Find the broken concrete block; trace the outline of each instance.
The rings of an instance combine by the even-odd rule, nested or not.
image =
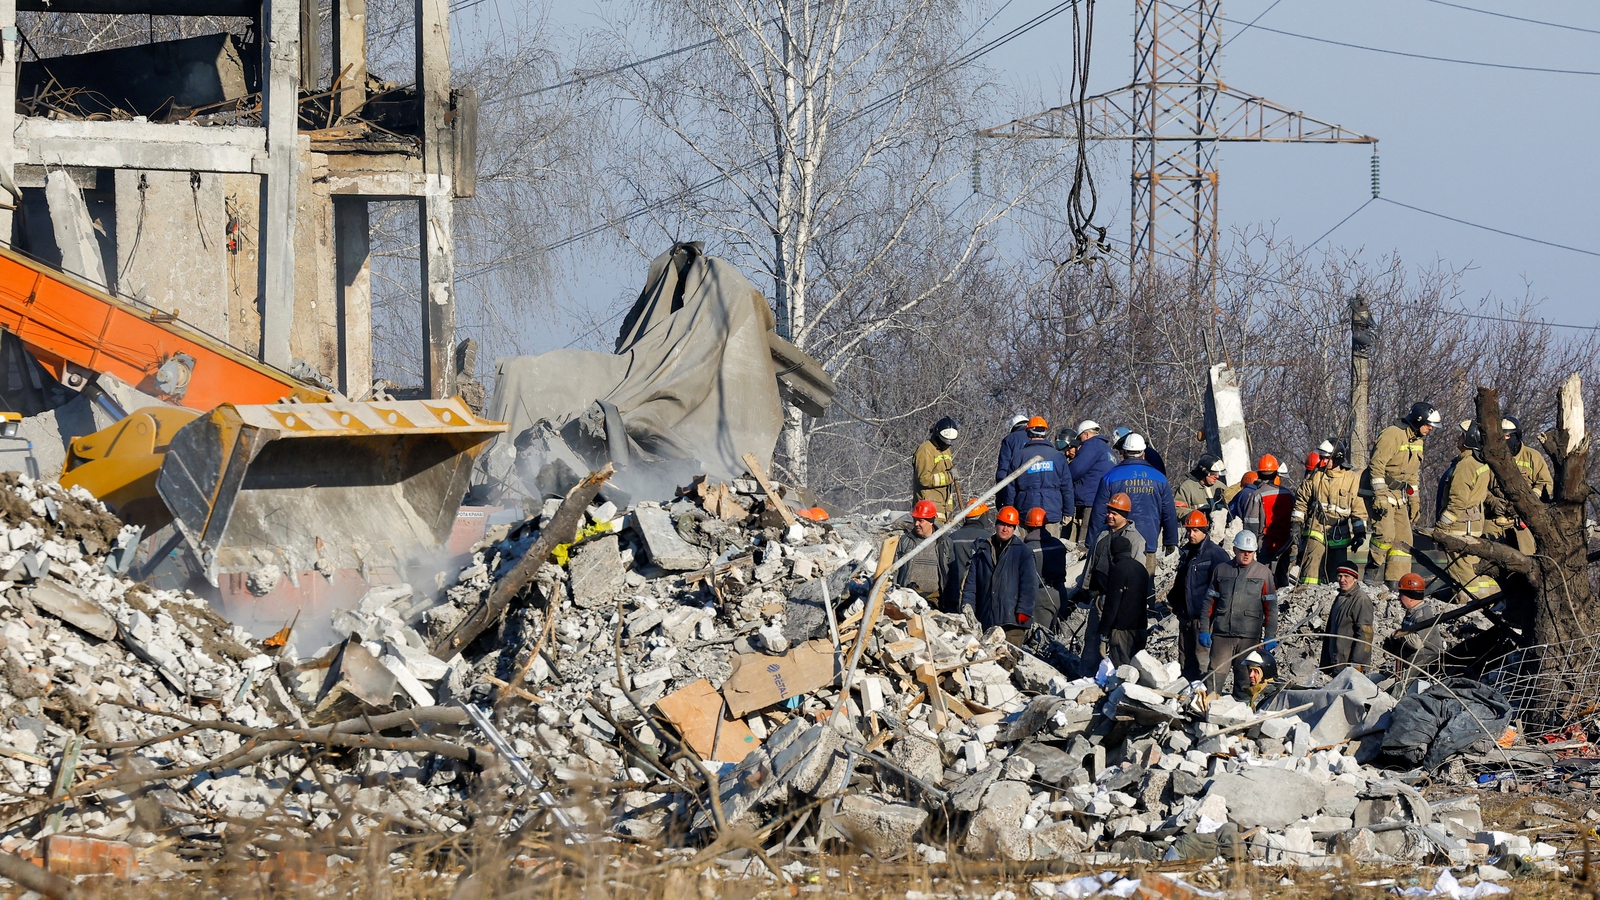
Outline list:
[[[1054,679],[1066,680],[1058,670],[1029,653],[1020,652],[1011,673],[1014,682],[1021,690],[1040,694],[1052,692]]]
[[[1326,793],[1324,784],[1306,774],[1265,766],[1248,766],[1238,773],[1218,773],[1212,779],[1208,794],[1217,793],[1227,798],[1229,818],[1243,828],[1264,827],[1276,830],[1296,821],[1316,815],[1322,808]]]
[[[847,840],[876,857],[882,859],[893,857],[902,851],[928,818],[928,812],[917,807],[904,804],[886,802],[874,797],[860,794],[850,794],[841,799],[838,812],[827,819]]]
[[[931,741],[912,734],[897,741],[890,754],[892,759],[904,768],[912,775],[932,785],[940,785],[943,780],[944,768],[938,746]]]
[[[625,589],[625,572],[620,559],[618,537],[608,534],[588,541],[574,548],[569,563],[569,584],[574,605],[583,609],[591,609],[613,604],[618,594]]]
[[[632,523],[643,538],[650,561],[661,568],[670,571],[691,571],[702,567],[708,562],[703,552],[689,545],[678,532],[670,513],[658,507],[641,507],[633,509]]]
[[[27,596],[38,609],[63,621],[103,641],[114,639],[117,633],[115,621],[95,604],[86,599],[77,589],[50,577],[39,580]]]
[[[976,811],[980,806],[988,789],[998,780],[1001,773],[1001,767],[993,766],[963,778],[952,786],[950,797],[950,803],[953,808],[966,812]]]
[[[1077,784],[1087,784],[1090,780],[1088,771],[1066,752],[1047,743],[1029,742],[1022,744],[1012,756],[1029,760],[1034,766],[1034,780],[1065,787]]]
[[[1166,665],[1146,650],[1141,650],[1133,656],[1132,665],[1138,672],[1138,683],[1148,688],[1159,689],[1170,680],[1168,676]]]
[[[976,812],[970,820],[963,850],[969,857],[978,858],[991,857],[997,853],[1002,832],[1019,832],[1022,817],[1028,808],[1031,794],[1026,784],[1013,781],[997,781],[988,787]]]

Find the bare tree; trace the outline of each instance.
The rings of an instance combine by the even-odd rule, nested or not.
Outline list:
[[[655,218],[669,238],[687,230],[712,238],[713,250],[769,277],[779,334],[815,356],[838,381],[846,379],[866,345],[889,328],[915,321],[918,308],[953,286],[984,245],[987,233],[1013,204],[953,189],[966,178],[983,87],[958,58],[960,4],[954,0],[660,0],[652,6],[676,43],[707,46],[662,69],[630,69],[619,82],[638,106],[641,139],[620,180],[638,199],[654,202],[663,184],[674,193]],[[811,423],[793,406],[787,409],[779,461],[793,480],[808,481]],[[1046,179],[1048,167],[1027,165],[1013,153],[1000,173],[1001,194],[1015,198]]]

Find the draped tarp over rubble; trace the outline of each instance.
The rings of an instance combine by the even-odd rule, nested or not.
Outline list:
[[[646,285],[624,321],[613,354],[566,349],[499,361],[489,416],[509,423],[509,431],[479,463],[480,494],[498,501],[521,494],[562,493],[578,473],[610,461],[617,467],[616,485],[637,497],[670,496],[673,488],[699,470],[729,478],[744,471],[743,454],[752,453],[767,467],[784,421],[780,387],[792,402],[819,416],[831,399],[832,383],[816,362],[773,334],[775,320],[766,299],[744,275],[726,261],[704,255],[701,243],[678,243],[652,263]]]

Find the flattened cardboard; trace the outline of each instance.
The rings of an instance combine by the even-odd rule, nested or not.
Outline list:
[[[803,695],[829,685],[837,677],[836,657],[831,640],[813,640],[805,643],[784,655],[746,654],[734,658],[732,674],[724,684],[723,694],[733,715],[741,718],[750,712],[773,706],[795,696]]]
[[[723,699],[707,679],[700,679],[658,700],[655,706],[677,729],[687,743],[702,759],[738,763],[750,752],[762,744],[741,719],[721,715],[720,733],[717,723],[723,709]]]

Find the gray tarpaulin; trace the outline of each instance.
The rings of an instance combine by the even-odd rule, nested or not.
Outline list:
[[[765,297],[727,261],[705,256],[700,243],[680,243],[653,261],[645,288],[622,324],[614,354],[569,350],[500,360],[487,416],[509,423],[509,429],[480,460],[476,492],[485,499],[503,503],[521,494],[559,493],[568,468],[575,473],[612,461],[618,469],[615,485],[637,498],[667,496],[694,471],[730,478],[746,470],[740,456],[751,452],[767,467],[783,424],[779,377],[793,378],[793,371],[777,369],[771,342],[774,319]]]

